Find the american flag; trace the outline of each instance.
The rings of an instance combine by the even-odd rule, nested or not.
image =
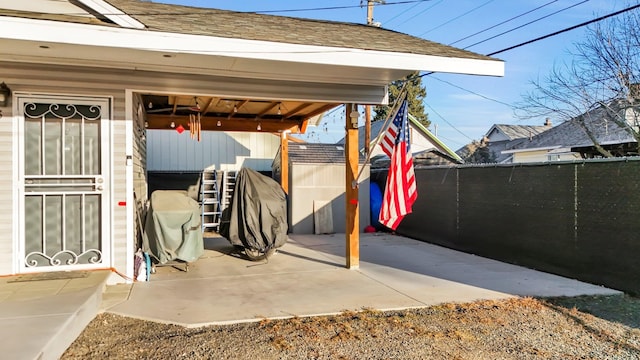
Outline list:
[[[411,151],[409,142],[409,129],[407,115],[408,107],[406,99],[401,105],[392,122],[389,126],[380,144],[383,150],[391,159],[385,190],[379,217],[380,223],[393,230],[397,228],[404,216],[412,212],[412,206],[417,197],[416,184]]]

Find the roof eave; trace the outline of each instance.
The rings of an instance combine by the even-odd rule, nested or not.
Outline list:
[[[449,156],[454,160],[461,162],[463,161],[462,158],[447,146],[425,127],[412,115],[408,114],[409,119],[414,126],[422,132],[424,136],[425,136],[437,146],[439,151]]]
[[[363,72],[361,81],[370,81],[380,85],[397,79],[398,75],[409,73],[415,71],[428,71],[493,76],[504,76],[504,64],[501,60],[489,59],[459,58],[347,48],[305,45],[241,39],[140,30],[134,29],[9,17],[0,17],[0,41],[20,41],[54,43],[84,47],[97,51],[101,49],[115,49],[140,53],[163,54],[178,58],[182,56],[206,62],[211,58],[226,59],[230,68],[237,60],[295,63],[308,66],[323,66],[349,68],[367,70],[372,79],[366,80]],[[180,66],[179,59],[175,59],[173,66]]]
[[[517,149],[505,150],[501,151],[502,154],[519,153],[535,151],[552,150],[558,149],[563,147],[560,145],[553,145],[555,146],[551,146],[532,148],[527,148]]]

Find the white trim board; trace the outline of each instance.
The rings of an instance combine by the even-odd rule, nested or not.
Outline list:
[[[102,0],[78,0],[79,2],[122,27],[140,29],[144,29],[145,25],[131,17],[117,8],[109,4]]]
[[[361,73],[362,81],[366,81],[365,73],[375,78],[368,82],[387,83],[391,80],[388,70],[404,72],[427,71],[495,76],[504,76],[504,62],[496,60],[458,58],[346,48],[292,44],[273,42],[151,31],[144,31],[103,26],[9,17],[1,17],[0,22],[0,47],[4,52],[14,51],[15,55],[20,55],[20,47],[7,47],[12,44],[4,41],[34,42],[49,44],[64,44],[82,47],[85,54],[96,53],[106,56],[109,49],[117,49],[138,52],[148,52],[151,57],[141,61],[137,66],[166,64],[170,58],[172,67],[181,66],[181,57],[191,54],[191,65],[198,69],[210,67],[212,59],[216,59],[215,65],[223,70],[240,71],[250,71],[244,67],[247,62],[254,66],[256,61],[263,62],[268,67],[265,71],[284,71],[280,68],[284,63],[293,64],[323,65],[333,68],[346,67],[352,70],[365,69],[369,71]],[[77,54],[68,54],[67,57],[77,59]],[[126,56],[120,58],[129,60],[136,57]],[[66,53],[59,53],[57,57],[64,58]],[[391,77],[398,74],[392,72]]]

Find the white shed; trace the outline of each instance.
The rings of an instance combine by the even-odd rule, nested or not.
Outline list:
[[[344,146],[339,144],[289,143],[288,148],[289,185],[288,200],[288,210],[289,228],[292,233],[299,234],[328,233],[344,233],[346,229],[346,219],[345,204],[347,200],[345,193],[345,155]],[[369,165],[364,165],[364,158],[361,157],[359,169],[364,168],[358,182],[359,186],[360,231],[370,224],[369,175]],[[273,162],[273,176],[279,180],[281,172],[281,159],[279,151]]]

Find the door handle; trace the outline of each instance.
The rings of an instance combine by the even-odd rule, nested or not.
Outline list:
[[[102,184],[104,180],[102,177],[96,177],[94,187],[96,191],[101,191],[103,190],[103,186]]]

